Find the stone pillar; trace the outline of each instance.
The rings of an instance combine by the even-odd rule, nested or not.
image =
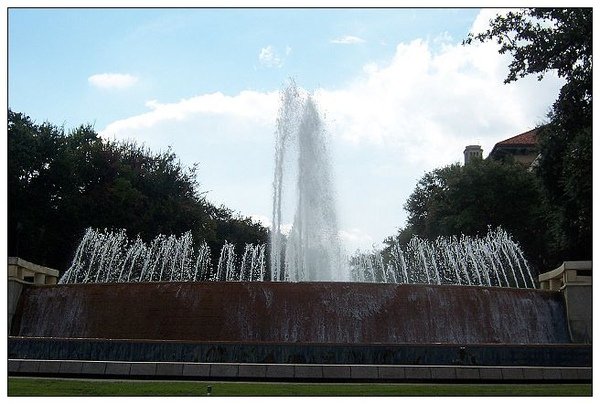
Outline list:
[[[555,269],[539,275],[540,288],[556,291],[560,291],[564,299],[567,313],[568,325],[572,343],[592,343],[592,261],[565,261],[561,266]]]
[[[32,263],[17,257],[8,257],[8,331],[10,334],[12,322],[24,285],[25,284],[31,285],[31,282],[24,281],[25,277],[33,277],[33,285],[53,285],[57,283],[59,271]]]
[[[10,277],[23,280],[23,267],[20,266],[15,263],[14,264],[10,262],[9,263],[9,267],[8,265],[9,270],[8,272]]]
[[[562,286],[562,279],[550,279],[549,282],[549,289],[552,290],[557,291],[558,289],[559,291]]]
[[[8,320],[8,332],[10,336],[12,322],[23,288],[23,284],[17,280],[9,279],[8,282]]]
[[[44,285],[46,281],[46,275],[43,273],[35,273],[34,276],[34,284],[40,285]]]
[[[566,303],[567,314],[572,342],[577,343],[592,343],[592,284],[569,284],[567,283],[562,290],[563,295]]]

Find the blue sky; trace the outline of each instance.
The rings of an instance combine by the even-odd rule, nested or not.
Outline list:
[[[269,224],[271,212],[275,123],[279,92],[289,77],[314,94],[327,125],[338,202],[340,234],[350,250],[371,248],[405,224],[404,202],[424,172],[461,160],[466,144],[481,143],[486,156],[496,142],[530,129],[542,122],[562,83],[554,74],[539,82],[532,77],[504,86],[508,61],[492,44],[465,47],[460,44],[470,30],[482,29],[498,9],[159,9],[10,9],[8,24],[8,102],[10,109],[27,114],[37,122],[47,121],[70,128],[89,122],[107,139],[133,139],[156,150],[171,146],[185,164],[200,163],[199,180],[209,199]]]
[[[86,122],[95,122],[99,127],[119,118],[144,111],[144,102],[150,98],[170,102],[204,93],[219,92],[231,95],[243,90],[271,91],[280,87],[287,77],[296,77],[304,88],[311,90],[320,86],[338,88],[359,74],[363,65],[373,61],[383,61],[392,57],[397,43],[418,37],[433,38],[446,33],[459,40],[465,36],[478,9],[437,10],[425,9],[233,9],[11,9],[9,13],[9,76],[10,106],[16,110],[22,110],[38,119],[75,125]],[[116,94],[88,86],[87,78],[99,72],[127,72],[141,79],[136,88]],[[281,60],[282,66],[277,68],[259,63],[257,55],[266,46],[270,46]],[[365,41],[354,44],[342,44],[331,42],[351,35]]]

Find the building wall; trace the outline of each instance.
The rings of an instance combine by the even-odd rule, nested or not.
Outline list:
[[[530,153],[532,154],[522,155],[513,155],[515,161],[527,167],[529,167],[533,161],[534,161],[538,154],[536,153]]]

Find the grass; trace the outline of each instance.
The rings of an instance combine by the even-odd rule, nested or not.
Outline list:
[[[141,381],[62,379],[40,378],[8,377],[8,396],[207,396],[207,386],[212,386],[212,396],[592,396],[592,384],[390,384],[368,383],[291,383],[223,382],[169,381]]]

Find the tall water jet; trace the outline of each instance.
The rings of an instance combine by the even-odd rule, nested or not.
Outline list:
[[[338,232],[334,195],[332,185],[330,161],[323,123],[315,103],[311,96],[302,94],[293,81],[282,91],[281,102],[277,124],[275,154],[275,169],[273,187],[273,222],[271,236],[271,276],[273,281],[318,281],[347,280],[347,266],[343,264]],[[297,158],[296,205],[292,228],[286,241],[282,233],[282,203],[284,187],[284,166],[285,160]],[[291,154],[294,150],[292,146],[296,147],[296,154]]]

